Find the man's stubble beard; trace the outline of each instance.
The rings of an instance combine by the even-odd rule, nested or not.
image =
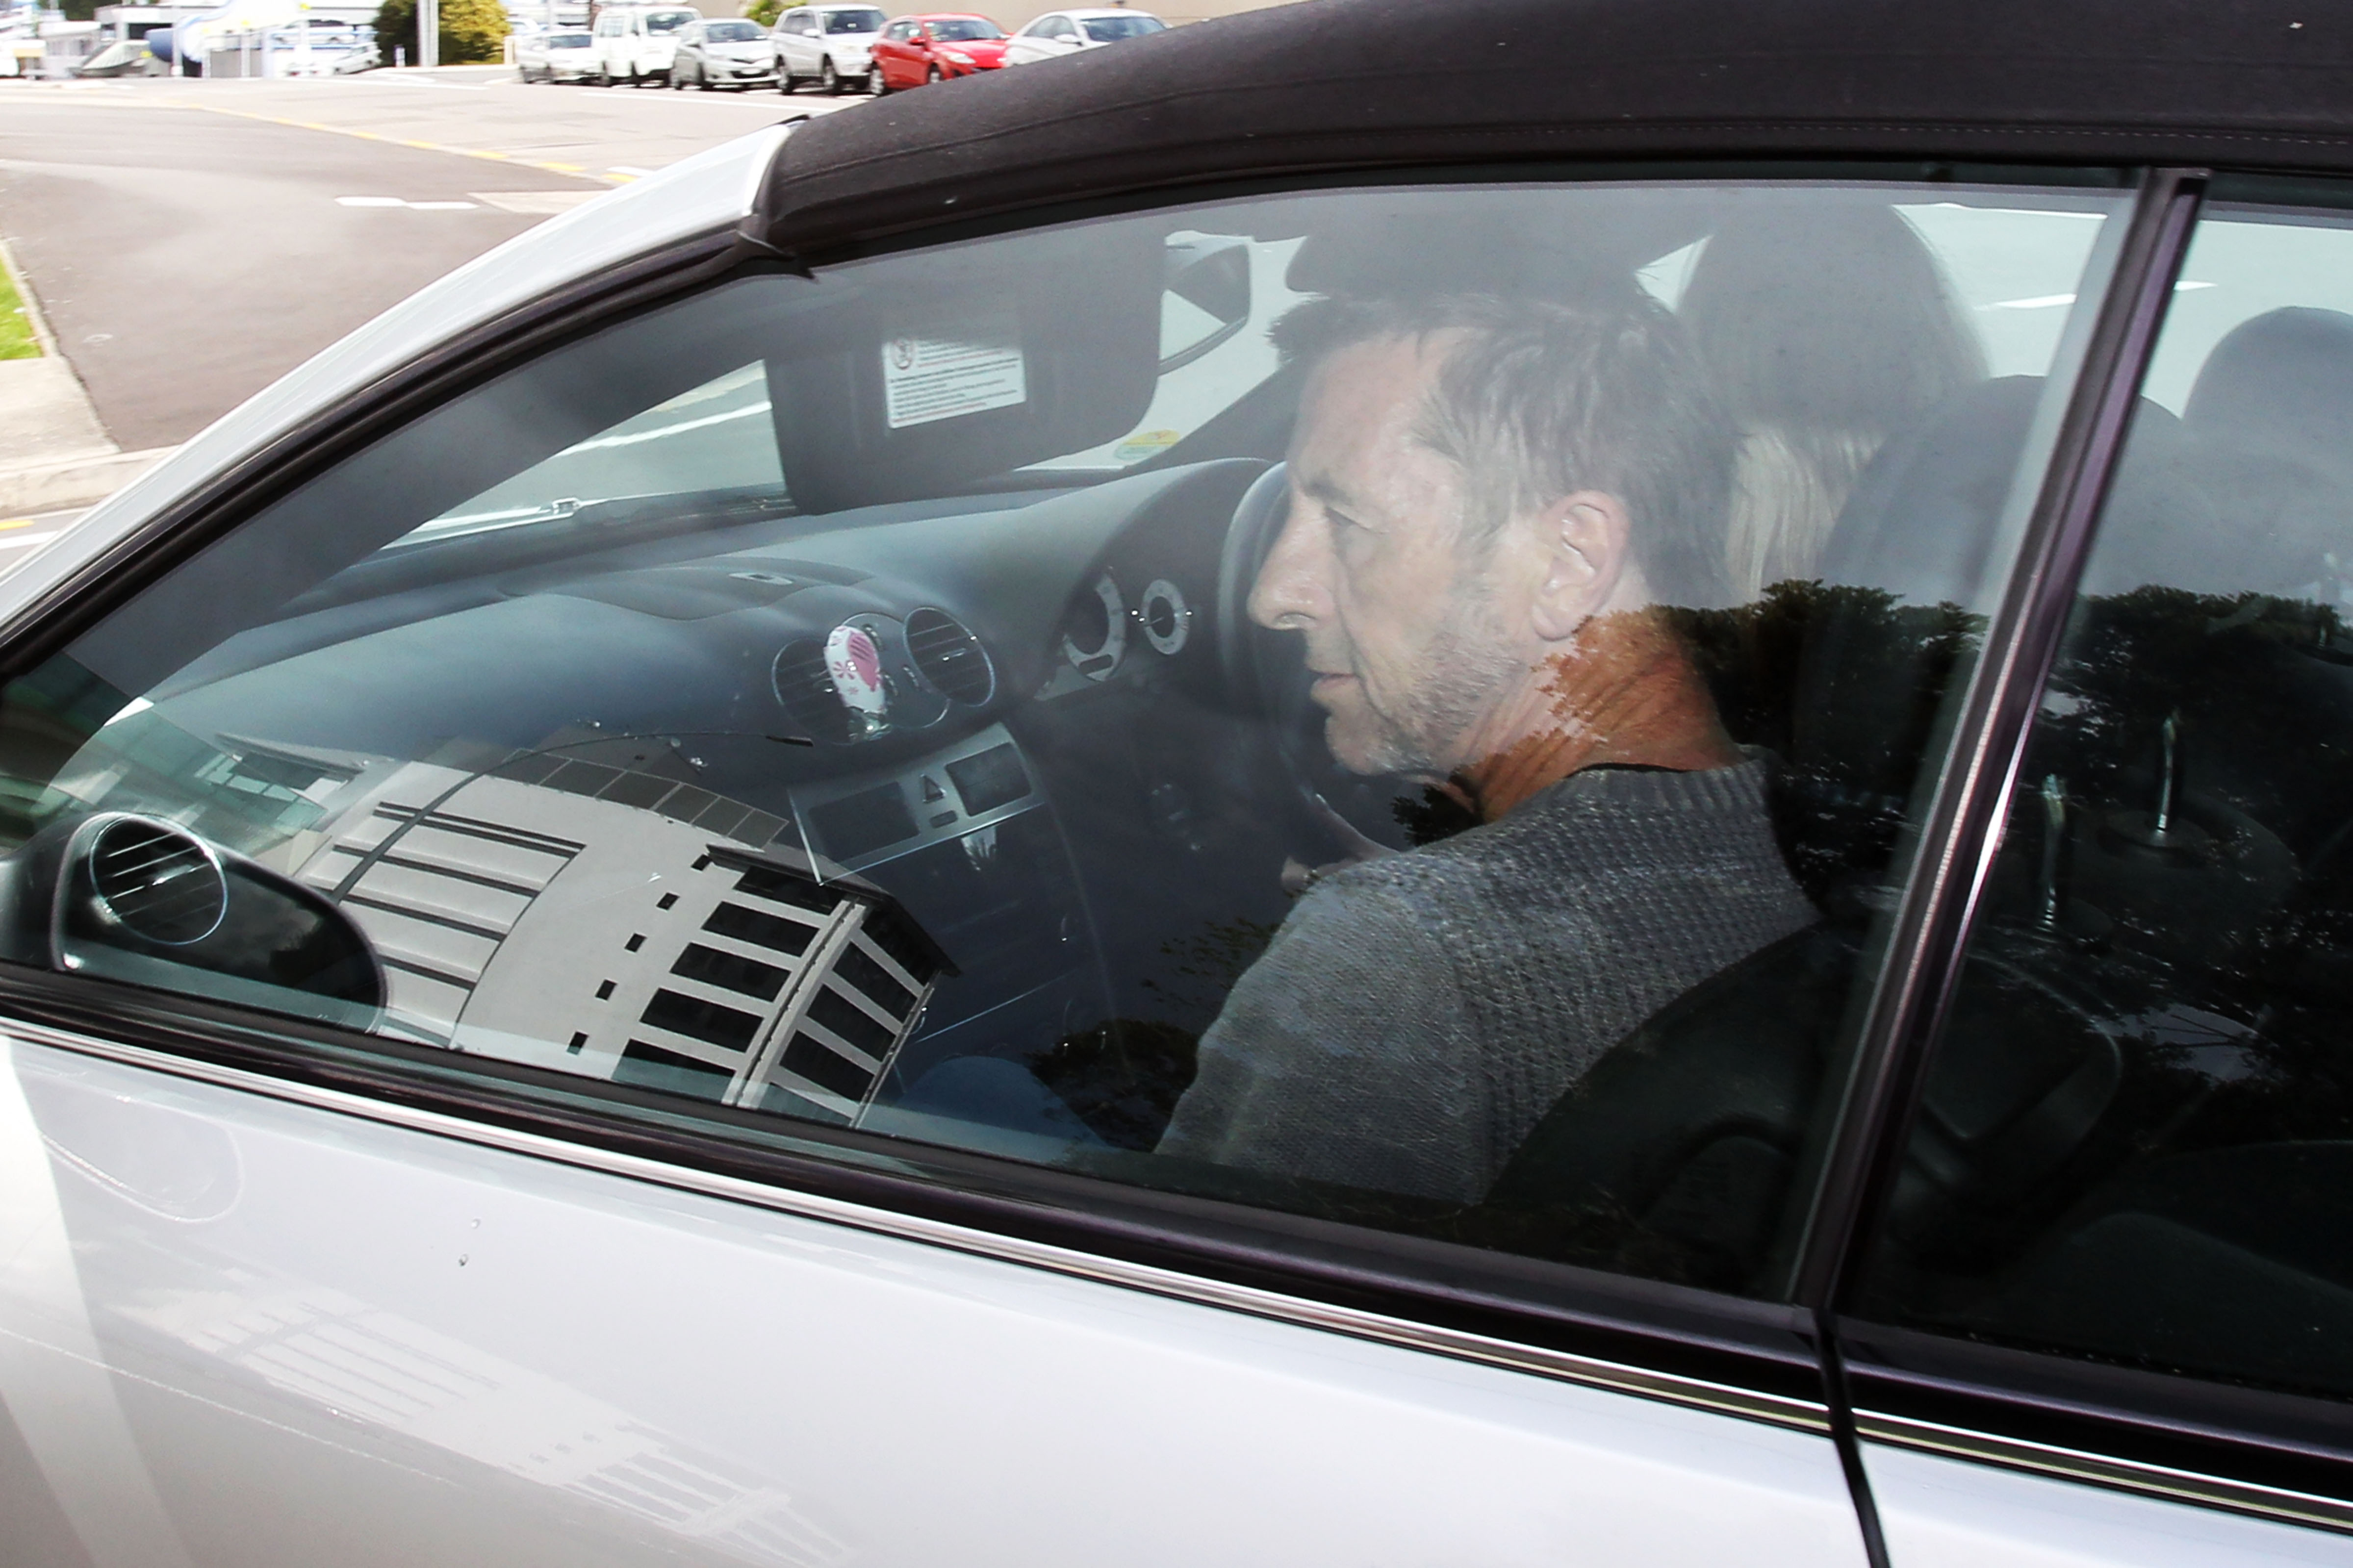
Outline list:
[[[1348,771],[1368,775],[1400,773],[1443,778],[1478,759],[1461,754],[1462,742],[1527,668],[1507,647],[1504,630],[1495,616],[1484,570],[1467,570],[1455,584],[1440,631],[1419,656],[1409,689],[1398,700],[1395,713],[1373,709],[1368,688],[1359,685],[1372,729],[1367,750],[1360,760],[1350,760],[1334,742],[1337,715],[1326,719],[1326,739],[1335,757]]]

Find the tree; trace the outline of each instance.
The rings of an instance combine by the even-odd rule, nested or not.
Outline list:
[[[773,27],[783,9],[783,0],[745,0],[741,12],[744,16],[754,21],[764,27]]]
[[[438,34],[439,63],[453,64],[498,61],[510,22],[501,0],[440,0]],[[392,64],[396,49],[405,50],[405,58],[413,65],[417,59],[417,0],[383,0],[376,16],[376,44],[381,60]]]

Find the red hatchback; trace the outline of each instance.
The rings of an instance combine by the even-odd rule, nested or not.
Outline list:
[[[1008,37],[993,21],[973,13],[945,13],[913,16],[896,19],[882,31],[872,48],[873,68],[868,75],[869,89],[876,95],[1001,67]]]

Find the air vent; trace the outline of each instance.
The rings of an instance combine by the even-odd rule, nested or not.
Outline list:
[[[124,929],[158,944],[179,946],[201,941],[217,929],[227,912],[227,883],[217,858],[204,843],[176,826],[139,818],[121,818],[104,826],[90,845],[88,860],[93,886],[102,910]]]
[[[951,700],[976,706],[987,703],[994,694],[995,676],[989,658],[975,635],[955,619],[940,610],[925,607],[912,612],[904,626],[910,656],[916,669],[935,690]]]
[[[772,668],[776,698],[798,731],[814,739],[833,742],[845,742],[852,736],[851,716],[835,689],[826,665],[823,642],[812,637],[792,641],[778,655]]]

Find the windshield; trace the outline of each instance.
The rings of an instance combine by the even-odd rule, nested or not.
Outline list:
[[[593,46],[593,37],[586,33],[564,33],[548,36],[547,47],[558,48],[586,48]]]
[[[705,40],[712,42],[752,42],[764,38],[766,35],[754,24],[748,21],[732,21],[721,20],[707,24],[704,32]]]
[[[1083,19],[1082,26],[1089,37],[1098,43],[1105,43],[1140,37],[1166,29],[1166,24],[1155,17],[1142,16],[1110,17],[1091,17]]]
[[[697,19],[697,13],[690,11],[653,13],[648,16],[644,23],[648,34],[659,35],[671,33]]]
[[[829,35],[850,35],[878,32],[886,23],[882,11],[871,9],[832,11],[824,14],[824,31]]]
[[[946,18],[926,24],[933,38],[947,42],[983,41],[997,39],[1005,37],[995,24],[981,18]]]

